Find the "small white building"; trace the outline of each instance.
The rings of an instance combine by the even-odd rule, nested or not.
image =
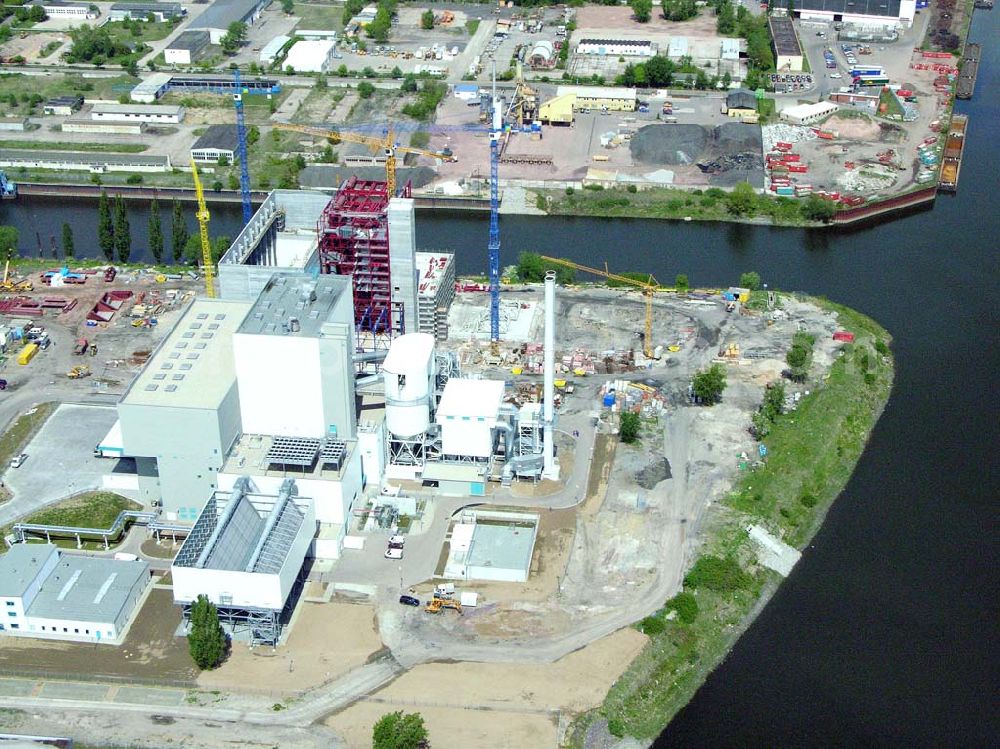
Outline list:
[[[290,40],[290,36],[280,35],[269,41],[261,50],[259,54],[259,62],[265,65],[272,65],[277,59],[281,52]]]
[[[178,124],[182,122],[185,114],[184,106],[105,103],[96,103],[91,110],[91,120],[98,122],[113,122],[136,123],[140,122],[154,124]]]
[[[441,428],[443,454],[449,456],[488,458],[493,452],[493,428],[497,425],[504,392],[504,381],[498,380],[452,378],[447,382],[436,413],[437,422]]]
[[[175,37],[164,50],[164,59],[167,64],[176,65],[190,65],[204,55],[210,43],[210,32],[202,29],[188,29]]]
[[[580,55],[587,55],[637,57],[653,57],[656,53],[656,46],[648,40],[588,38],[580,40],[576,48],[576,53]]]
[[[468,102],[480,102],[480,90],[478,85],[474,83],[459,83],[454,86],[453,92],[456,99]]]
[[[325,73],[329,70],[334,57],[335,42],[327,39],[321,40],[305,40],[297,42],[290,48],[284,61],[284,65],[293,69],[297,72]]]
[[[0,634],[95,643],[121,644],[138,604],[150,583],[149,565],[142,560],[131,561],[63,554],[53,544],[15,544],[0,560],[0,605],[5,611],[0,623]]]
[[[48,0],[50,1],[40,3],[49,17],[56,18],[75,18],[83,20],[92,20],[98,18],[99,14],[96,10],[96,7],[85,3],[81,4],[77,4],[55,0]]]
[[[818,103],[794,105],[781,110],[779,118],[792,124],[805,125],[813,124],[822,120],[839,110],[839,105],[829,101],[822,101]]]

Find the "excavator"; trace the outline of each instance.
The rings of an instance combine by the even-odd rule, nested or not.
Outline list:
[[[13,292],[29,292],[33,290],[33,286],[32,282],[28,280],[14,281],[10,276],[9,272],[10,264],[9,258],[5,265],[3,279],[0,283],[0,291]]]
[[[91,375],[91,371],[88,365],[77,365],[67,372],[66,376],[70,379],[80,379]]]
[[[460,615],[462,612],[462,608],[459,602],[449,598],[442,598],[435,595],[433,599],[429,602],[425,608],[426,613],[438,613],[443,609],[448,608],[456,610]]]

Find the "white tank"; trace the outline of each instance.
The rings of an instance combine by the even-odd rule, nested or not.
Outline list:
[[[410,438],[425,432],[430,424],[430,404],[431,384],[434,374],[434,336],[424,333],[414,333],[401,336],[392,342],[382,368],[386,400],[386,425],[390,433],[400,438]]]

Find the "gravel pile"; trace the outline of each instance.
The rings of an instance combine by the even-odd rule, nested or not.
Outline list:
[[[631,139],[630,146],[632,158],[641,163],[663,165],[698,165],[704,173],[710,174],[710,184],[724,186],[749,179],[754,184],[763,183],[762,135],[760,126],[734,122],[710,128],[689,124],[674,124],[652,125],[641,128]]]

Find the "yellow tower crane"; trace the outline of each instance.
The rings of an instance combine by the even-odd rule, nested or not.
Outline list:
[[[589,267],[568,260],[546,256],[541,256],[543,260],[554,263],[579,271],[596,275],[641,289],[645,300],[645,326],[643,344],[643,351],[645,356],[650,359],[656,358],[654,347],[652,343],[653,313],[653,295],[659,288],[659,284],[650,273],[646,281],[640,280],[609,272],[606,266],[604,270]]]
[[[383,136],[378,137],[309,126],[282,123],[274,125],[275,129],[305,134],[334,141],[358,143],[382,150],[386,158],[386,172],[387,192],[389,197],[395,196],[396,190],[396,153],[412,153],[446,161],[456,161],[455,157],[449,152],[437,152],[409,146],[400,146],[395,143],[392,129],[388,130]]]
[[[195,161],[191,159],[191,165],[198,207],[196,216],[199,226],[200,240],[202,252],[203,275],[205,280],[206,294],[209,298],[215,298],[214,279],[214,261],[212,255],[212,249],[208,232],[208,225],[210,214],[206,205],[202,186]]]

